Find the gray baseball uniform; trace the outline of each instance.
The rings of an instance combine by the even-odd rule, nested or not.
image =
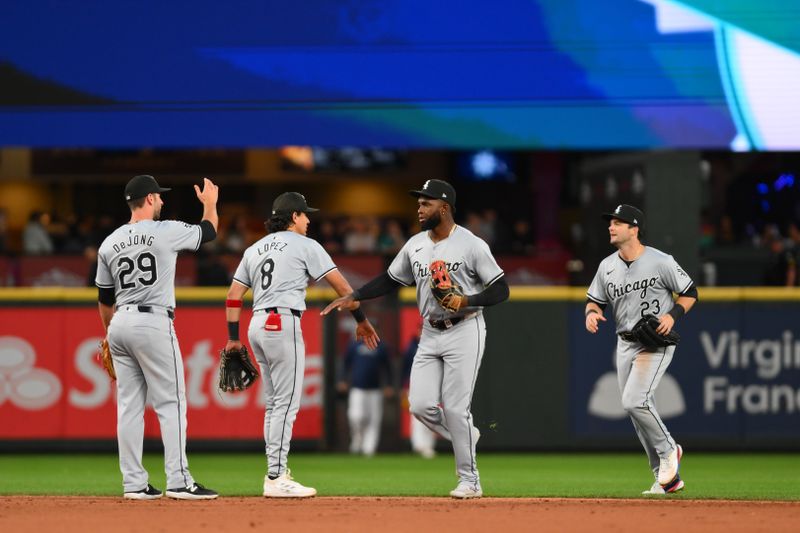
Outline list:
[[[651,247],[647,247],[640,257],[628,265],[616,251],[602,261],[587,294],[589,299],[601,305],[612,304],[617,334],[629,332],[642,317],[649,314],[659,317],[669,312],[673,305],[673,293],[682,294],[693,285],[692,280],[671,256]],[[630,416],[638,436],[648,456],[651,468],[656,472],[659,467],[659,457],[665,457],[675,449],[675,442],[657,412],[654,402],[654,394],[673,357],[675,346],[661,348],[654,353],[645,351],[641,344],[618,337],[616,350],[617,370],[623,406]]]
[[[148,475],[142,463],[145,403],[148,396],[158,416],[165,453],[166,487],[190,487],[194,481],[189,471],[185,448],[187,423],[184,375],[182,358],[172,321],[175,305],[174,282],[177,253],[182,250],[197,250],[201,242],[202,227],[181,222],[147,220],[121,226],[108,236],[99,248],[96,285],[101,288],[114,288],[117,307],[108,328],[107,337],[117,375],[117,401],[119,457],[125,492],[137,491],[148,484]]]
[[[452,442],[460,481],[479,483],[479,476],[475,456],[478,433],[472,422],[471,407],[473,392],[485,346],[486,329],[481,307],[467,307],[454,314],[443,309],[431,294],[429,265],[436,260],[444,260],[453,283],[461,286],[466,295],[480,292],[503,276],[503,272],[492,255],[488,245],[465,228],[456,225],[449,237],[434,243],[426,231],[411,237],[389,266],[388,273],[391,278],[407,287],[416,283],[417,303],[424,321],[418,350],[413,363],[410,379],[409,401],[412,414],[427,426]]]
[[[246,250],[234,276],[234,281],[252,289],[254,313],[249,325],[248,338],[260,368],[265,387],[266,405],[264,431],[269,477],[277,477],[286,471],[293,426],[300,404],[305,362],[305,348],[300,322],[302,311],[306,309],[305,298],[309,278],[318,281],[337,268],[330,256],[317,241],[291,231],[281,231],[267,235]]]

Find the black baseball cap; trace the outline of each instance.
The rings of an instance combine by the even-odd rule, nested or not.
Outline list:
[[[290,215],[296,212],[310,213],[319,211],[319,209],[309,207],[305,198],[302,194],[295,192],[285,192],[278,196],[274,201],[272,207],[272,215]]]
[[[435,179],[431,179],[426,181],[420,190],[412,190],[408,193],[416,198],[423,197],[442,200],[455,207],[456,199],[456,193],[454,188],[446,181]]]
[[[154,177],[149,175],[138,175],[131,179],[127,184],[125,188],[125,200],[128,201],[135,200],[146,196],[152,193],[162,193],[172,190],[169,188],[161,188]]]
[[[642,228],[644,227],[645,219],[644,213],[639,209],[633,206],[626,204],[619,204],[612,213],[606,213],[602,215],[602,218],[609,221],[612,219],[617,219],[632,225]]]

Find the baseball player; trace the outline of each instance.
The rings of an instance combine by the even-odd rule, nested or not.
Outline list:
[[[266,407],[264,430],[268,468],[263,487],[264,497],[299,498],[315,496],[316,490],[292,480],[287,461],[293,426],[300,404],[305,362],[305,347],[299,319],[305,309],[306,288],[310,278],[316,281],[325,279],[339,295],[348,294],[352,289],[329,255],[317,241],[306,237],[309,221],[308,214],[319,210],[308,206],[305,198],[297,192],[285,192],[275,199],[268,225],[269,234],[250,246],[244,253],[227,294],[226,311],[229,339],[224,350],[236,350],[242,347],[239,337],[239,321],[243,296],[249,289],[253,290],[253,316],[249,324],[248,338],[260,368],[266,391]],[[379,339],[374,329],[357,305],[348,306],[357,322],[356,336],[371,348],[377,347]]]
[[[428,427],[452,442],[459,481],[457,487],[449,493],[454,498],[479,498],[483,495],[475,456],[476,444],[480,434],[474,426],[470,410],[473,391],[485,345],[485,323],[482,314],[483,307],[500,303],[508,298],[509,288],[487,244],[463,227],[455,224],[453,217],[456,199],[455,189],[447,181],[427,180],[420,190],[414,190],[409,193],[418,199],[418,216],[423,231],[410,238],[392,262],[387,271],[353,293],[338,299],[323,310],[323,315],[335,308],[346,308],[354,302],[384,295],[399,287],[415,284],[418,306],[424,321],[419,347],[411,370],[409,400],[411,413]],[[442,286],[461,288],[457,293],[442,294]]]
[[[181,222],[159,220],[163,202],[161,194],[171,189],[161,187],[151,175],[140,175],[130,179],[125,188],[125,198],[131,211],[130,221],[113,231],[103,242],[98,251],[98,268],[95,282],[98,287],[99,311],[117,377],[117,426],[120,466],[123,478],[124,499],[147,500],[160,498],[162,493],[149,484],[147,472],[142,463],[145,401],[148,395],[158,416],[164,448],[167,489],[165,494],[170,498],[196,500],[217,498],[217,493],[195,482],[189,471],[186,453],[186,402],[183,363],[173,324],[175,303],[174,282],[177,255],[180,250],[198,250],[201,244],[215,239],[218,222],[217,208],[218,186],[204,178],[202,190],[195,184],[195,192],[203,207],[202,221],[198,226]]]
[[[348,408],[347,413],[351,436],[350,453],[361,454],[370,457],[374,455],[379,443],[384,397],[391,397],[393,390],[391,386],[392,376],[389,354],[384,343],[373,349],[358,341],[349,343],[345,356],[342,379],[336,387],[343,392],[348,391]],[[381,379],[383,375],[384,385],[381,390]]]
[[[654,248],[643,245],[640,239],[644,224],[644,214],[635,207],[623,203],[611,213],[602,215],[609,223],[610,243],[618,249],[602,261],[588,290],[585,312],[585,327],[591,333],[597,333],[600,321],[607,321],[602,312],[609,303],[613,311],[618,337],[616,351],[617,369],[623,407],[628,412],[638,436],[647,454],[655,479],[654,485],[643,494],[663,494],[675,492],[684,488],[684,482],[678,473],[683,450],[670,434],[657,412],[654,403],[654,394],[673,357],[675,346],[666,346],[656,349],[647,348],[637,340],[631,331],[636,323],[648,314],[659,318],[657,333],[663,336],[670,333],[676,321],[693,307],[698,297],[697,289],[691,279],[672,257]],[[677,301],[673,302],[673,292],[678,294]]]

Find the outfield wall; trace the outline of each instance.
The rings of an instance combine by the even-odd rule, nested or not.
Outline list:
[[[605,323],[597,335],[589,335],[583,328],[584,289],[572,288],[513,288],[511,301],[485,312],[488,328],[486,352],[477,384],[473,406],[476,424],[482,429],[482,449],[636,449],[638,442],[620,405],[613,354],[615,340],[612,323]],[[796,449],[800,442],[800,343],[794,326],[800,322],[800,291],[781,289],[701,289],[701,302],[677,327],[683,339],[656,395],[657,406],[673,434],[688,445],[726,449]],[[7,289],[0,292],[0,444],[57,443],[113,442],[115,435],[114,390],[94,356],[102,333],[92,289]],[[232,442],[257,442],[262,439],[263,397],[261,385],[240,395],[216,392],[217,351],[225,342],[223,301],[225,289],[179,289],[175,326],[183,353],[189,410],[189,438],[195,441],[221,441],[220,449]],[[336,420],[334,385],[337,353],[341,353],[342,334],[336,318],[322,319],[318,313],[322,303],[333,296],[330,291],[310,290],[310,308],[302,317],[307,351],[306,379],[301,409],[294,436],[308,448],[333,449],[343,441],[334,434],[345,431]],[[419,324],[412,291],[403,290],[398,301],[388,300],[381,312],[380,332],[394,355],[401,354]],[[146,436],[157,441],[159,434],[155,413],[146,411]],[[401,416],[387,416],[386,433],[400,434]]]

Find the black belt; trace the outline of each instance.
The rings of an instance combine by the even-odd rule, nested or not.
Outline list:
[[[152,306],[138,305],[136,306],[139,312],[154,313],[154,309]],[[174,319],[174,312],[170,309],[165,309],[167,315],[170,319]]]
[[[274,307],[270,308],[260,309],[255,312],[262,311],[268,313],[279,313],[279,309],[277,307]],[[284,308],[290,310],[291,314],[299,318],[302,316],[302,311],[294,309]]]
[[[433,328],[441,330],[445,330],[449,329],[453,327],[467,318],[471,318],[475,315],[467,315],[441,320],[428,320],[428,322]]]
[[[638,342],[638,340],[635,335],[631,332],[621,332],[618,334],[621,339],[627,342]]]

